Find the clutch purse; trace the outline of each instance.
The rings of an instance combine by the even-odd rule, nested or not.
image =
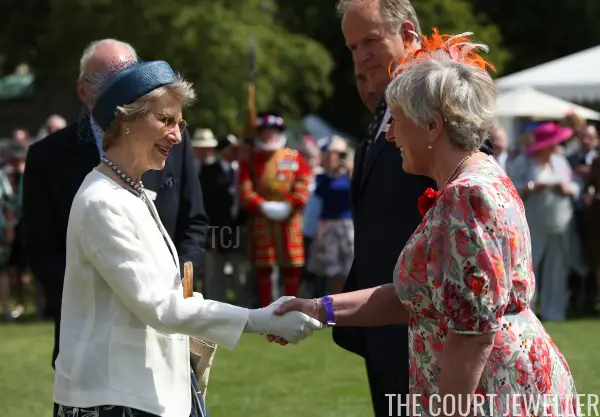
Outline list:
[[[207,390],[210,372],[216,351],[217,345],[208,341],[190,335],[189,340],[191,365],[198,382],[198,388],[205,399]],[[193,264],[190,262],[184,262],[184,276],[183,280],[184,298],[194,297],[193,288],[194,281],[193,276]]]

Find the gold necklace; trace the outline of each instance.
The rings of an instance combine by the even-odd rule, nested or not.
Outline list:
[[[474,151],[465,157],[459,162],[446,181],[443,188],[445,188],[448,184],[453,178],[458,171],[461,166],[478,151]]]

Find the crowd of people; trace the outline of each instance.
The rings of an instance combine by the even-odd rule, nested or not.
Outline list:
[[[271,287],[272,276],[277,281],[278,269],[264,271],[262,281],[256,278],[256,265],[248,255],[248,215],[239,198],[239,161],[247,157],[252,146],[250,142],[242,140],[231,134],[217,139],[210,129],[197,128],[190,140],[195,169],[201,185],[204,205],[209,221],[208,226],[205,258],[196,276],[196,284],[208,298],[221,301],[229,301],[246,306],[268,305],[280,289]],[[315,138],[307,134],[296,149],[308,163],[309,196],[302,214],[303,257],[298,269],[297,288],[285,293],[320,296],[332,291],[340,292],[353,260],[353,226],[350,205],[350,183],[352,171],[353,149],[347,140],[341,137]],[[67,127],[66,119],[52,114],[34,139],[24,128],[15,128],[10,143],[3,150],[2,190],[4,243],[3,248],[5,267],[1,279],[0,298],[4,320],[10,322],[28,316],[40,319],[53,315],[45,309],[46,303],[41,288],[31,276],[23,251],[20,223],[22,194],[22,180],[28,147],[46,137]],[[285,142],[284,124],[267,133],[274,135]]]
[[[251,256],[248,245],[249,227],[257,227],[251,221],[257,214],[248,196],[240,192],[245,180],[249,180],[248,160],[253,145],[243,141],[230,134],[217,139],[210,129],[197,129],[190,143],[198,160],[200,182],[206,199],[205,206],[211,223],[202,281],[204,293],[208,298],[223,301],[231,301],[244,306],[258,305],[265,306],[272,302],[274,292],[272,285],[273,277],[281,276],[281,292],[288,295],[322,296],[328,292],[340,292],[353,261],[353,237],[354,233],[350,203],[350,184],[352,172],[353,152],[347,140],[336,135],[319,140],[307,134],[296,150],[306,163],[305,179],[307,191],[298,214],[302,220],[294,233],[303,238],[296,243],[303,247],[296,260],[280,263],[275,253],[266,259]],[[283,117],[276,114],[263,113],[258,118],[266,122],[258,130],[258,137],[272,143],[286,143]],[[276,121],[272,126],[268,125],[269,118]],[[250,236],[257,236],[253,230]]]
[[[60,116],[55,114],[48,117],[45,123],[40,128],[36,136],[32,137],[28,130],[21,127],[15,127],[12,131],[12,137],[6,140],[0,151],[0,208],[0,304],[3,321],[11,322],[31,313],[38,319],[44,318],[44,302],[42,294],[35,280],[31,276],[23,250],[21,230],[22,180],[25,167],[27,150],[30,144],[45,137],[49,134],[60,130],[66,126],[66,120]],[[35,307],[33,311],[26,310],[33,305]],[[31,294],[31,300],[26,296]]]
[[[600,160],[593,168],[600,143],[595,125],[569,114],[554,123],[533,122],[524,124],[518,146],[509,149],[510,140],[505,130],[497,123],[492,133],[494,157],[516,185],[525,203],[532,238],[533,260],[535,266],[539,296],[533,300],[534,308],[539,307],[541,318],[548,321],[565,321],[569,310],[579,314],[597,316],[599,266],[594,261],[599,243],[594,233],[597,206],[596,189],[600,190]],[[350,184],[352,175],[353,151],[346,140],[336,135],[323,142],[306,135],[298,149],[311,166],[310,196],[303,214],[304,251],[307,259],[302,274],[301,295],[316,297],[341,290],[352,263],[354,229],[350,204]],[[231,166],[234,174],[237,168],[240,151],[244,156],[246,145],[230,134],[217,141],[209,129],[200,129],[193,143],[200,165],[208,168],[200,176],[204,192],[216,197],[206,205],[210,219],[222,218],[223,214],[236,211],[237,217],[215,223],[213,234],[219,234],[219,226],[235,228],[243,239],[234,239],[244,244],[246,238],[246,216],[236,200],[235,176],[228,182],[217,180],[216,167]],[[240,301],[245,305],[256,299],[257,286],[240,283],[250,283],[254,269],[243,244],[235,248],[232,234],[229,243],[208,247],[206,269],[206,294],[212,299]],[[231,288],[228,298],[226,288]]]
[[[532,238],[532,247],[540,315],[543,320],[554,321],[566,321],[568,310],[594,316],[599,315],[596,306],[599,299],[598,280],[600,276],[597,263],[598,239],[595,232],[598,206],[596,195],[596,179],[600,163],[597,157],[599,142],[598,133],[595,126],[573,114],[566,114],[562,120],[525,123],[514,150],[509,152],[507,132],[497,125],[492,134],[495,155],[499,163],[505,170],[521,194],[526,208],[528,222]]]
[[[350,187],[353,172],[354,152],[350,143],[342,137],[317,138],[307,135],[295,147],[309,166],[308,198],[302,214],[303,260],[297,280],[298,290],[284,291],[283,287],[272,288],[271,282],[284,283],[277,278],[282,271],[277,268],[257,273],[257,264],[248,255],[248,214],[239,197],[239,159],[247,160],[253,143],[230,134],[217,138],[209,128],[196,128],[190,141],[195,167],[204,197],[204,205],[209,222],[205,259],[198,272],[196,284],[208,298],[247,306],[268,305],[276,294],[281,293],[316,297],[341,291],[353,261],[354,229],[350,204]],[[594,260],[600,243],[592,232],[596,225],[597,193],[600,188],[600,160],[596,158],[600,141],[595,126],[573,114],[568,114],[554,125],[533,122],[524,124],[518,147],[509,150],[510,138],[498,123],[491,133],[494,157],[511,178],[521,193],[527,209],[538,286],[540,314],[543,320],[560,321],[566,320],[568,308],[588,315],[597,315],[600,267]],[[4,320],[13,321],[23,316],[28,306],[36,306],[32,312],[38,320],[48,315],[44,308],[44,296],[32,278],[23,253],[20,231],[22,177],[28,146],[66,127],[66,120],[58,115],[51,115],[34,138],[24,128],[16,127],[10,141],[2,150],[3,167],[1,174],[3,210],[2,214],[4,267],[0,277],[0,303]],[[286,143],[283,124],[265,132]],[[364,91],[362,77],[357,77],[357,88]],[[362,94],[365,105],[374,110],[366,95]],[[559,188],[561,184],[570,185],[566,193]],[[550,183],[558,187],[542,187]]]

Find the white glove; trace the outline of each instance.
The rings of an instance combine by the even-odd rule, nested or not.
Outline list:
[[[249,310],[249,318],[245,330],[248,333],[257,333],[265,335],[271,335],[280,337],[289,343],[293,344],[297,344],[302,340],[311,335],[313,331],[322,328],[323,324],[305,314],[298,311],[291,311],[282,316],[276,316],[273,312],[277,306],[287,301],[296,298],[291,296],[283,296],[268,306],[260,309],[253,309]]]
[[[266,202],[261,203],[260,208],[261,211],[268,219],[273,220],[271,217],[272,217],[272,211],[273,205],[272,207],[272,202],[264,201]]]
[[[281,221],[286,220],[289,216],[291,212],[292,208],[290,204],[286,202],[276,202],[269,201],[262,203],[261,208],[264,215],[271,220],[276,221]]]

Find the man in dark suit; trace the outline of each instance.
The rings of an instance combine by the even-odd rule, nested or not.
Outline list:
[[[382,97],[389,81],[388,66],[392,58],[399,59],[405,55],[404,42],[418,44],[420,29],[416,14],[409,0],[339,0],[338,11],[342,19],[342,29],[348,48],[352,54],[357,75],[365,78],[357,78],[360,95],[368,108],[373,101],[365,99],[375,93],[381,98],[375,109],[375,119],[369,128],[367,138],[357,146],[351,189],[351,199],[355,231],[354,261],[342,292],[349,292],[391,283],[396,262],[404,246],[422,219],[417,208],[417,201],[427,187],[435,187],[435,183],[430,179],[405,173],[402,168],[402,156],[394,144],[386,141],[385,136],[391,122],[391,114]],[[375,417],[389,416],[390,400],[385,394],[407,395],[409,391],[408,370],[408,329],[403,324],[368,328],[333,327],[333,339],[339,346],[363,357],[365,361]],[[395,21],[385,20],[384,15],[403,17]],[[492,149],[484,149],[489,155]]]
[[[585,192],[593,161],[597,158],[599,150],[599,143],[598,132],[595,126],[590,124],[581,129],[573,140],[576,144],[573,147],[572,153],[567,155],[567,159],[573,171],[575,180],[580,184],[581,189]],[[597,316],[596,307],[598,288],[598,280],[593,268],[589,268],[589,272],[582,270],[573,270],[570,277],[571,293],[570,305],[583,308],[584,313]],[[585,207],[581,196],[575,203],[575,220],[579,242],[584,250],[591,231],[585,220]],[[584,259],[589,263],[593,263],[587,254]],[[582,192],[582,196],[586,193]]]
[[[66,234],[71,204],[85,176],[100,162],[102,134],[88,116],[32,145],[29,149],[23,183],[23,215],[22,220],[25,255],[35,277],[43,286],[48,310],[55,322],[55,342],[52,366],[57,358],[61,306],[66,254]],[[165,228],[176,245],[181,264],[191,260],[198,269],[203,261],[207,220],[204,209],[201,189],[191,149],[189,135],[185,132],[181,144],[174,146],[162,171],[148,171],[143,175],[142,180],[149,196],[153,199]],[[130,45],[114,40],[105,40],[93,43],[85,50],[81,62],[81,72],[78,81],[78,92],[82,103],[88,103],[93,92],[90,83],[96,74],[104,72],[121,62],[131,61],[137,59],[135,52]],[[89,132],[89,138],[82,138],[82,132]]]
[[[226,301],[227,279],[224,272],[225,266],[228,262],[232,269],[232,282],[235,295],[235,304],[246,307],[251,307],[251,297],[248,276],[250,266],[245,256],[245,236],[243,232],[246,218],[245,213],[241,208],[238,199],[237,181],[238,171],[238,152],[239,146],[237,138],[230,134],[222,137],[215,143],[216,158],[205,162],[202,166],[199,177],[203,193],[212,196],[206,203],[206,211],[210,220],[209,241],[206,254],[205,285],[204,295],[208,298],[219,301]]]
[[[358,92],[362,102],[367,108],[370,112],[374,114],[379,103],[381,99],[381,93],[376,92],[369,87],[368,81],[365,75],[355,71],[355,79]]]

